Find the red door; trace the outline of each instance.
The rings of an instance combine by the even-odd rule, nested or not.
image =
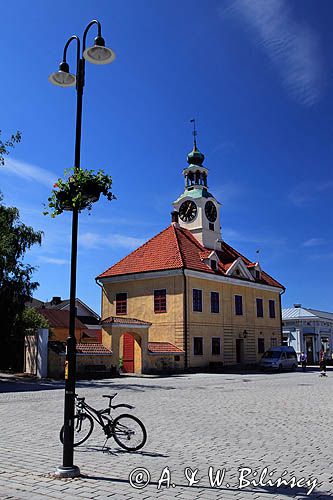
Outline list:
[[[133,373],[134,371],[134,338],[129,334],[125,333],[123,336],[123,371],[126,373]]]

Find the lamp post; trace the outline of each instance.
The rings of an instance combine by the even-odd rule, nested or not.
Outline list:
[[[85,80],[85,60],[95,64],[109,64],[115,59],[115,53],[109,48],[105,47],[105,42],[101,34],[101,25],[99,21],[93,19],[85,28],[82,40],[82,54],[81,50],[81,42],[79,37],[75,35],[71,36],[64,46],[63,59],[59,66],[59,71],[53,73],[49,76],[49,80],[52,84],[63,87],[70,87],[75,85],[77,94],[75,149],[74,172],[80,171],[80,157],[83,91]],[[75,309],[76,287],[77,253],[78,225],[78,216],[79,212],[78,208],[73,208],[72,221],[71,256],[70,287],[70,306],[69,335],[67,339],[65,370],[64,428],[63,459],[63,465],[56,468],[56,475],[60,477],[77,477],[80,473],[79,468],[73,464],[74,419],[75,401],[76,366]],[[74,39],[77,44],[76,67],[76,75],[70,73],[67,61],[67,50],[70,44]],[[86,39],[89,29],[96,24],[99,31],[92,47],[86,48]]]

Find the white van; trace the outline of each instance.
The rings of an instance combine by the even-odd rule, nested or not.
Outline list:
[[[276,347],[272,347],[264,353],[259,363],[259,368],[262,370],[268,369],[281,371],[284,370],[296,370],[298,365],[296,352],[293,347],[287,346],[280,346]]]

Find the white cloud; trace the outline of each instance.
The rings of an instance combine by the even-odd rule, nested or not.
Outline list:
[[[51,172],[43,168],[24,162],[10,158],[6,160],[5,166],[1,169],[1,173],[9,175],[13,175],[22,178],[31,182],[33,181],[51,188],[56,180],[56,176]]]
[[[310,238],[302,243],[302,246],[305,247],[313,247],[317,246],[322,245],[325,243],[324,239],[320,238]]]
[[[314,30],[302,21],[297,21],[292,17],[290,3],[286,0],[232,0],[228,8],[218,10],[222,18],[230,14],[235,15],[246,23],[253,33],[259,46],[263,48],[277,70],[284,86],[297,101],[306,106],[310,106],[319,101],[323,88],[323,61],[320,41]]]
[[[127,248],[132,250],[137,248],[143,244],[147,240],[145,239],[132,237],[118,234],[114,234],[105,236],[100,235],[96,233],[91,233],[87,232],[80,235],[79,240],[79,244],[86,248],[93,249],[101,248],[106,246],[116,248]]]
[[[55,265],[65,265],[69,264],[69,261],[65,259],[42,256],[40,256],[39,255],[38,260],[44,263],[47,263]]]

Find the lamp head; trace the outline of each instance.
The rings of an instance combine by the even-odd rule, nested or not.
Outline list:
[[[71,74],[69,71],[69,66],[67,62],[63,61],[59,66],[59,71],[52,73],[48,78],[51,83],[58,86],[65,87],[70,87],[75,85],[76,83],[76,79],[75,75]]]
[[[94,41],[95,42],[94,46],[85,49],[83,55],[86,60],[94,64],[108,64],[113,62],[116,56],[112,49],[105,47],[105,42],[103,36],[97,36]]]

